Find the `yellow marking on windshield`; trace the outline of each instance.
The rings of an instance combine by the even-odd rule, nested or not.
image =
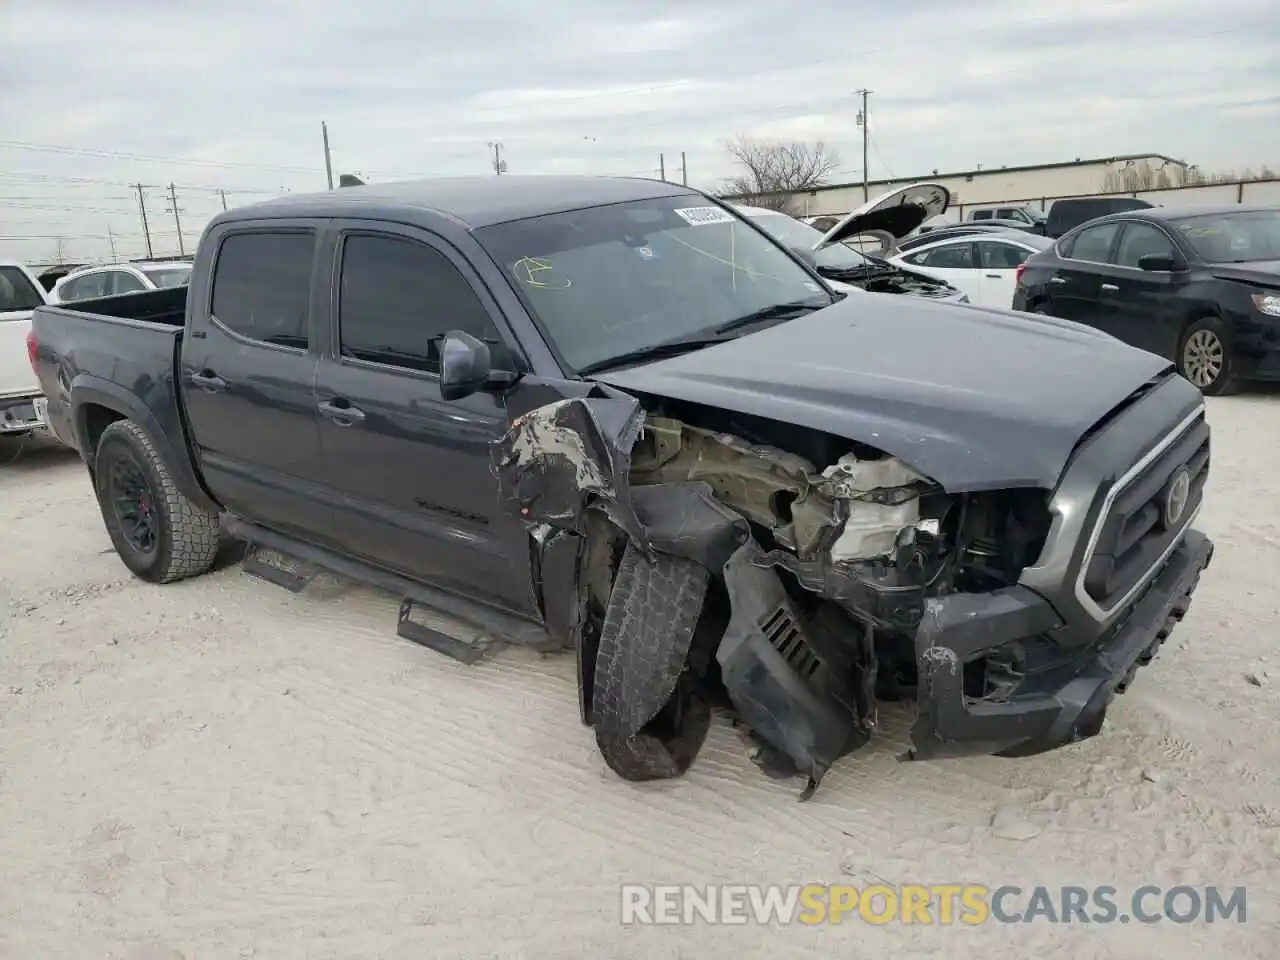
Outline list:
[[[553,275],[554,267],[550,261],[542,258],[524,257],[512,264],[512,270],[517,279],[530,286],[546,289],[567,289],[573,284],[569,277],[558,277]]]

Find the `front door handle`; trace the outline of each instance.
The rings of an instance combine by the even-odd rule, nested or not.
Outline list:
[[[228,386],[227,382],[212,371],[206,370],[191,374],[190,380],[191,384],[209,393],[219,393],[225,391]]]
[[[1104,292],[1118,292],[1120,288],[1116,285],[1107,283],[1103,283],[1100,288]]]
[[[1064,284],[1068,282],[1065,278],[1057,276],[1052,276],[1049,281],[1052,284]]]
[[[365,420],[365,413],[345,400],[339,398],[332,401],[323,401],[318,404],[318,409],[321,414],[339,426],[346,427],[352,426]]]

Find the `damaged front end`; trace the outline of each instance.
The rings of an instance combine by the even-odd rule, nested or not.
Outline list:
[[[577,649],[583,713],[612,769],[631,780],[678,776],[692,763],[708,727],[710,702],[724,698],[758,744],[757,760],[770,774],[806,776],[812,791],[835,760],[868,742],[875,728],[877,698],[894,698],[917,685],[916,635],[930,599],[961,589],[990,589],[1012,583],[1048,528],[1041,495],[1011,506],[994,495],[954,497],[898,459],[839,440],[845,451],[823,468],[793,450],[811,449],[781,433],[776,444],[743,440],[752,430],[714,430],[694,424],[698,411],[643,410],[636,398],[601,386],[591,396],[555,402],[520,416],[494,451],[494,466],[505,502],[532,527],[552,527],[578,539],[577,609],[564,638]]]

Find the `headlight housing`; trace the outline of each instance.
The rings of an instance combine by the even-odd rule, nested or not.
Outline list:
[[[1269,316],[1280,317],[1280,294],[1274,293],[1270,294],[1253,294],[1251,298],[1256,309],[1260,312]]]

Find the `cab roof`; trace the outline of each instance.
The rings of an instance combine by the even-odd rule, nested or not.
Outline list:
[[[363,218],[400,218],[415,211],[431,212],[449,217],[470,229],[527,218],[611,204],[681,195],[700,196],[695,190],[668,182],[641,178],[553,175],[509,175],[442,178],[350,187],[306,195],[288,195],[219,214],[214,222],[220,223],[265,217],[359,216]]]

